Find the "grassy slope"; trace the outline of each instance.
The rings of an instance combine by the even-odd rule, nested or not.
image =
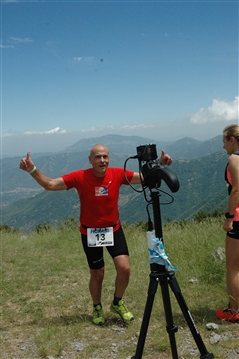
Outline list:
[[[56,358],[104,359],[109,358],[126,359],[135,354],[138,336],[147,296],[150,269],[148,261],[147,247],[145,231],[140,227],[125,225],[124,228],[127,236],[132,267],[130,284],[125,295],[125,300],[135,316],[135,321],[127,327],[114,315],[108,311],[113,294],[115,273],[111,259],[105,254],[106,268],[102,299],[106,320],[106,326],[99,328],[90,323],[92,309],[88,287],[89,271],[79,238],[78,229],[70,226],[56,229],[39,234],[33,232],[27,236],[23,236],[19,233],[1,233],[3,289],[2,294],[2,349],[1,358],[19,358],[30,359],[50,356]],[[224,234],[221,228],[222,220],[212,219],[201,223],[167,224],[164,228],[164,242],[167,253],[172,264],[178,266],[176,277],[188,306],[207,348],[217,359],[225,358],[229,350],[238,349],[238,324],[221,323],[215,318],[214,310],[227,304],[225,281],[225,261],[216,254],[217,248],[224,248]],[[165,319],[160,288],[159,286],[154,302],[144,349],[143,358],[152,359],[156,358],[165,359],[171,358],[169,341],[165,326]],[[192,349],[195,345],[177,302],[170,290],[174,321],[180,330],[176,334],[179,357],[186,359],[192,358]],[[232,333],[232,338],[213,345],[209,342],[211,333],[205,326],[209,321],[219,324],[218,335],[227,332]],[[192,278],[198,279],[195,284],[189,283]]]

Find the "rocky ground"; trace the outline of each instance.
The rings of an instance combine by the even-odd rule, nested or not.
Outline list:
[[[96,347],[95,352],[88,358],[85,356],[84,352],[87,347],[91,345],[91,342],[98,338],[94,337],[94,335],[88,340],[75,340],[68,345],[69,350],[67,352],[63,351],[61,355],[57,357],[50,356],[44,357],[47,359],[87,359],[105,359],[109,358],[114,359],[131,359],[134,354],[134,352],[130,355],[122,357],[118,350],[124,348],[125,353],[129,347],[129,354],[132,350],[132,346],[136,350],[139,332],[135,336],[124,341],[120,340],[120,335],[118,336],[119,340],[111,343],[110,336],[107,338],[108,344],[103,349],[100,345]],[[214,323],[208,323],[207,328],[210,332],[209,340],[212,345],[221,346],[220,359],[239,359],[239,324],[228,324],[225,331],[225,325],[223,332],[220,330],[220,326]],[[4,348],[1,354],[1,359],[40,359],[42,356],[37,355],[37,348],[33,338],[29,338],[25,341],[20,342],[16,340],[14,345],[11,339],[11,348],[6,344],[10,339],[5,335],[3,339]],[[193,338],[188,328],[179,328],[184,331],[184,343],[178,346],[179,359],[192,358],[199,358],[200,354]],[[109,328],[109,332],[113,332],[121,334],[127,329],[116,325]],[[228,349],[224,344],[229,340],[235,340],[237,349]],[[170,359],[172,356],[166,353],[156,357],[159,359]],[[147,354],[147,359],[155,359],[155,356]]]

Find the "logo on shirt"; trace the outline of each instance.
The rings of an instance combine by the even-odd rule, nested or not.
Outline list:
[[[100,187],[95,187],[95,196],[107,196],[108,194],[108,186],[104,186]]]

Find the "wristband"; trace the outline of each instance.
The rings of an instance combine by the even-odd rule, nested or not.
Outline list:
[[[35,165],[34,164],[34,168],[30,171],[27,173],[31,174],[37,170],[35,169],[37,169]]]
[[[234,218],[234,214],[232,215],[228,212],[225,213],[225,218],[228,219],[233,219]]]

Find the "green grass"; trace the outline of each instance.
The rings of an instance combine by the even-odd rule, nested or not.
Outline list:
[[[127,359],[135,354],[142,319],[147,297],[150,269],[148,259],[146,233],[141,226],[124,224],[124,228],[130,252],[131,268],[130,283],[125,294],[125,300],[135,316],[134,322],[127,326],[108,310],[113,297],[115,273],[113,263],[107,252],[105,251],[106,268],[102,299],[107,324],[102,327],[96,327],[91,323],[92,305],[88,288],[89,272],[77,229],[70,225],[37,233],[33,232],[25,236],[18,232],[9,232],[1,231],[2,273],[2,309],[1,358],[45,358],[49,356],[56,358],[104,359],[108,358]],[[172,264],[179,267],[175,274],[185,300],[208,351],[213,353],[217,359],[226,357],[227,350],[238,349],[238,324],[222,323],[215,318],[214,312],[217,307],[224,307],[227,303],[225,276],[225,260],[220,258],[215,252],[219,247],[224,248],[225,235],[222,229],[222,219],[212,218],[199,223],[194,222],[167,224],[163,227],[165,249]],[[171,358],[169,339],[165,327],[165,319],[160,284],[154,301],[143,354],[143,358],[152,359],[158,358],[163,359]],[[179,358],[191,359],[190,349],[195,344],[175,297],[169,287],[174,321],[179,329],[176,335]],[[211,332],[206,329],[207,322],[219,323],[218,335],[230,331],[235,337],[216,344],[209,344]],[[194,284],[189,281],[193,278],[197,280]]]

